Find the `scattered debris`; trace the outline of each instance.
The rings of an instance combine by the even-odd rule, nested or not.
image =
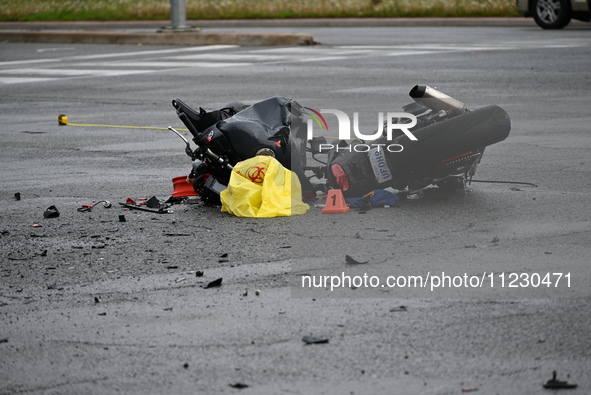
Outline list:
[[[228,257],[228,253],[223,253],[218,257],[221,258],[226,258]]]
[[[578,387],[578,385],[576,384],[570,384],[566,381],[561,381],[556,379],[557,375],[557,371],[553,371],[553,374],[552,379],[548,380],[546,384],[542,385],[546,389],[574,389]]]
[[[42,225],[36,223],[31,226],[33,227],[42,227]]]
[[[57,209],[55,205],[52,205],[45,210],[44,215],[43,213],[44,218],[56,218],[60,216],[59,210]]]
[[[176,265],[170,265],[165,268],[167,269],[176,269],[180,268]]]
[[[404,312],[408,311],[407,307],[403,305],[396,307],[390,309],[389,311],[392,312]]]
[[[243,383],[237,382],[238,383],[233,383],[228,385],[233,388],[240,389],[248,388],[248,385]]]
[[[146,201],[146,203],[147,207],[152,208],[156,208],[158,209],[162,207],[163,206],[158,199],[154,196],[151,197],[151,198]]]
[[[261,291],[258,289],[255,291],[255,295],[257,296],[260,296]]]
[[[188,363],[184,363],[183,366],[184,369],[188,369],[189,368],[189,364]]]
[[[8,338],[2,338],[1,340],[0,338],[0,343],[8,343]]]
[[[106,208],[110,208],[113,206],[112,205],[109,201],[105,200],[101,200],[103,201],[100,201],[90,205],[83,205],[76,210],[79,212],[88,212],[92,211],[92,208],[101,203],[102,203],[103,207]]]
[[[204,288],[206,289],[216,287],[218,287],[222,285],[222,278],[219,278],[215,280],[208,283]]]
[[[310,336],[303,336],[302,340],[306,345],[315,344],[324,344],[329,342],[329,338]]]
[[[22,260],[26,260],[30,258],[31,257],[23,256],[18,256],[20,257],[12,256],[8,256],[7,258],[10,260],[18,261]]]
[[[475,392],[479,390],[478,388],[462,388],[461,392],[464,393]]]
[[[102,312],[102,313],[97,314],[100,316],[105,316],[108,314],[106,312]]]
[[[183,282],[181,281],[186,281],[186,277],[182,277],[177,279],[176,278],[175,283]]]
[[[97,304],[101,302],[101,301],[100,297],[96,296],[94,298],[94,302]]]
[[[345,258],[346,263],[349,264],[366,264],[370,261],[358,261],[355,259],[348,255],[346,255]]]
[[[173,307],[167,307],[162,309],[165,311],[173,311]]]
[[[125,215],[119,215],[119,222],[125,222],[127,221]]]
[[[173,211],[169,209],[170,205],[165,203],[161,203],[156,197],[152,197],[145,202],[138,203],[131,198],[127,198],[125,203],[120,203],[121,206],[125,208],[138,210],[161,214],[168,213],[172,213]],[[140,200],[146,200],[144,199],[137,199]]]
[[[367,194],[360,198],[347,198],[346,201],[351,207],[361,209],[360,213],[365,213],[364,211],[372,208],[373,207],[380,207],[389,208],[392,206],[396,205],[399,200],[398,195],[383,189],[378,189]]]
[[[196,271],[195,274],[196,277],[202,277],[204,274],[204,272],[202,271]]]
[[[248,296],[248,289],[245,289],[244,293],[241,295],[244,297]]]
[[[16,192],[14,195],[14,198],[16,201],[20,201],[21,199],[21,194],[20,192]]]
[[[424,197],[424,193],[423,189],[418,189],[420,190],[408,192],[407,196],[406,197],[407,200],[416,200],[421,199]]]

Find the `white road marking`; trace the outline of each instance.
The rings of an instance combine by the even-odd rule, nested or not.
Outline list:
[[[177,69],[241,67],[269,64],[285,64],[303,62],[328,62],[345,60],[363,56],[376,58],[383,57],[414,56],[468,52],[518,50],[536,48],[557,48],[590,46],[586,41],[565,42],[561,39],[543,42],[486,42],[474,44],[439,44],[363,45],[291,47],[267,48],[247,48],[231,45],[223,45],[192,47],[177,47],[169,49],[86,55],[16,61],[0,61],[0,84],[27,83],[41,82],[69,78],[90,78],[151,73]],[[44,51],[52,52],[51,48]]]
[[[215,53],[211,54],[198,54],[178,56],[173,56],[169,59],[188,60],[200,60],[204,59],[219,60],[229,61],[234,60],[241,60],[266,61],[281,60],[286,58],[286,56],[282,56],[264,55],[248,53],[234,53],[218,54]]]
[[[168,69],[201,67],[220,67],[243,66],[251,65],[253,63],[235,62],[228,62],[224,63],[218,62],[191,62],[157,61],[135,61],[133,62],[119,61],[117,62],[103,62],[81,63],[74,63],[69,65],[69,67],[105,67],[109,68],[118,67],[141,68],[161,68]]]
[[[31,83],[49,81],[56,79],[54,78],[40,78],[22,77],[24,78],[18,77],[0,77],[0,84],[5,84],[26,83]]]
[[[16,69],[3,71],[3,74],[30,74],[34,75],[75,76],[82,76],[86,75],[97,76],[106,76],[125,75],[142,73],[151,72],[151,70],[103,70],[81,69],[52,69],[32,68],[27,69]]]

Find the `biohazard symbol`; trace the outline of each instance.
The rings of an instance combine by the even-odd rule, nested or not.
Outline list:
[[[261,184],[264,180],[266,169],[266,163],[262,162],[257,163],[257,164],[250,167],[246,170],[246,175],[245,173],[246,178],[250,179],[253,183]]]

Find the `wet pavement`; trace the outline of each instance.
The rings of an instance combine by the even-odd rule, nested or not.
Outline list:
[[[291,393],[340,393],[451,394],[465,392],[539,394],[548,392],[542,387],[556,369],[559,378],[579,385],[569,393],[587,393],[591,384],[588,333],[591,326],[588,280],[590,251],[588,97],[585,87],[590,56],[586,29],[551,32],[519,27],[499,30],[439,28],[435,39],[421,29],[357,29],[302,29],[325,43],[307,60],[233,66],[150,69],[149,61],[185,55],[167,47],[0,44],[3,62],[22,62],[18,75],[3,63],[0,77],[39,78],[39,69],[47,80],[2,84],[2,92],[0,224],[0,393]],[[314,207],[306,215],[271,219],[236,218],[199,203],[172,205],[170,214],[125,210],[118,204],[129,198],[168,198],[172,192],[172,178],[186,174],[190,167],[181,140],[167,131],[57,125],[57,115],[66,114],[73,123],[180,127],[169,101],[176,97],[211,109],[233,100],[252,101],[278,94],[294,97],[313,108],[327,107],[372,114],[387,102],[397,109],[409,102],[406,92],[416,83],[429,83],[474,107],[497,103],[509,112],[514,126],[508,140],[487,149],[475,179],[534,182],[537,186],[473,182],[466,195],[428,191],[423,199],[401,201],[396,207],[329,215]],[[358,286],[301,288],[304,276],[344,276],[450,277],[450,287],[372,287]],[[64,75],[65,70],[125,70],[122,62],[146,61],[144,73]],[[224,63],[261,53],[236,47],[207,49],[204,54],[223,54]],[[362,43],[381,46],[377,53],[352,51],[333,61],[334,52]],[[403,44],[429,54],[379,56]],[[109,199],[111,207],[96,206],[89,212],[78,212],[79,207]],[[44,211],[55,204],[60,217],[43,218]],[[306,345],[305,335],[328,341]],[[454,281],[481,279],[477,287]],[[301,49],[281,48],[285,52],[304,56]],[[346,255],[367,264],[347,264]],[[103,65],[85,63],[96,55]],[[557,72],[567,61],[572,72]],[[206,287],[221,278],[221,286]]]

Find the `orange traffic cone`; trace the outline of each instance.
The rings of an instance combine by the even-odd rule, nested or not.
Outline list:
[[[322,213],[344,213],[349,211],[351,209],[347,205],[345,199],[341,190],[339,189],[333,189],[328,191],[328,195],[327,195],[325,207],[323,208]]]

